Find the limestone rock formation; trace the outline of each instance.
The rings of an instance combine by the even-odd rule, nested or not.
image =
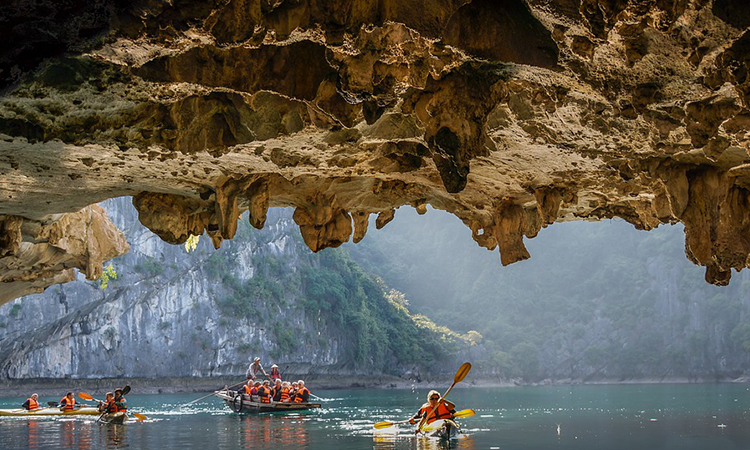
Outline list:
[[[182,243],[192,234],[208,233],[216,247],[234,235],[238,214],[249,209],[252,226],[262,227],[268,206],[292,206],[306,243],[314,250],[364,238],[368,215],[379,214],[378,226],[384,226],[402,204],[423,211],[427,204],[454,214],[470,227],[479,246],[500,250],[502,265],[530,257],[522,242],[555,221],[620,217],[645,230],[663,223],[685,223],[687,258],[706,267],[706,281],[726,285],[733,269],[747,268],[750,251],[750,129],[750,7],[742,0],[452,0],[374,1],[356,0],[90,1],[57,2],[13,0],[1,22],[10,32],[0,54],[0,174],[0,215],[35,220],[75,211],[106,198],[132,194],[142,223],[168,242]],[[18,227],[6,218],[5,230]]]

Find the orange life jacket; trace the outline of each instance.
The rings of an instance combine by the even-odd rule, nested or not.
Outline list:
[[[110,400],[107,404],[106,402],[104,410],[108,413],[113,413],[118,412],[119,409],[115,403],[113,398],[113,400]]]
[[[440,402],[434,414],[432,414],[427,418],[426,423],[428,424],[436,420],[441,419],[453,419],[453,414],[448,408],[444,402]],[[427,403],[420,409],[420,414],[423,415],[430,414],[434,408]]]
[[[252,391],[252,386],[250,384],[246,384],[244,387],[245,394],[252,395],[251,389]]]
[[[301,388],[303,389],[298,390],[294,398],[294,402],[299,403],[303,402],[304,401],[302,397],[304,392],[306,392],[309,397],[310,391],[305,387]]]
[[[271,393],[270,389],[263,385],[258,388],[258,396],[260,396],[260,399],[261,403],[270,403],[271,401]]]
[[[64,410],[73,410],[74,408],[75,403],[75,399],[70,399],[66,396],[61,399],[59,403]]]
[[[276,380],[277,379],[281,380],[281,376],[277,369],[272,369],[272,371],[270,375],[270,380],[271,378],[272,382]]]
[[[35,400],[31,398],[29,398],[28,401],[29,402],[28,407],[29,410],[38,409],[39,407],[39,403]]]
[[[290,398],[290,389],[286,387],[282,387],[280,391],[280,401],[284,402],[288,402]]]

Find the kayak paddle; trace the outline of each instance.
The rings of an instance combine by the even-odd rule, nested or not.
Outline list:
[[[410,421],[410,419],[405,420],[393,422],[389,421],[382,421],[374,424],[374,429],[381,429],[390,427],[397,424],[401,424],[406,423]],[[459,411],[455,413],[453,418],[456,419],[465,418],[473,416],[476,414],[474,410],[470,409],[467,409]]]
[[[184,404],[179,407],[182,408],[204,399],[211,396],[215,394],[215,392],[212,392],[212,393]],[[244,380],[240,382],[228,387],[227,389],[236,387],[247,382],[247,380]]]
[[[146,415],[134,412],[132,414],[139,420],[137,421],[142,421],[147,419],[147,416],[144,416]]]
[[[435,406],[430,413],[425,415],[420,422],[415,434],[421,432],[427,418],[433,414],[434,414],[440,403],[443,402],[452,389],[456,384],[464,379],[469,372],[471,368],[471,364],[469,362],[465,362],[458,370],[455,375],[453,384],[451,385]]]
[[[92,396],[85,392],[79,392],[78,395],[81,399],[85,400],[101,402],[103,403],[104,402],[100,400],[92,397]]]

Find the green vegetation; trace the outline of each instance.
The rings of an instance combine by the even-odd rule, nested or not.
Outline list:
[[[330,336],[338,334],[344,336],[346,361],[354,367],[378,370],[396,370],[393,361],[403,364],[426,363],[438,361],[482,340],[478,332],[463,336],[436,325],[425,317],[412,318],[402,294],[388,291],[382,282],[365,273],[344,249],[328,249],[314,255],[307,250],[298,234],[294,232],[292,241],[299,259],[294,261],[282,259],[275,254],[260,251],[252,255],[253,269],[251,274],[238,274],[235,266],[236,257],[231,250],[220,249],[207,257],[202,266],[207,276],[221,287],[215,301],[228,327],[245,320],[265,324],[267,332],[272,334],[277,347],[269,350],[272,357],[278,359],[306,348],[328,349]],[[262,247],[274,236],[253,229],[243,221],[232,244]],[[241,344],[240,352],[248,352],[256,346]]]
[[[424,318],[411,318],[403,300],[399,303],[398,294],[387,295],[383,285],[369,276],[348,256],[348,252],[342,249],[330,249],[313,256],[314,260],[310,267],[301,267],[303,296],[302,305],[309,314],[322,316],[348,333],[356,342],[352,349],[352,358],[356,366],[386,367],[387,356],[392,355],[402,362],[412,362],[429,363],[439,358],[456,352],[461,344],[467,345],[460,336],[456,335],[446,328],[438,329],[429,321]]]
[[[17,318],[19,316],[21,308],[22,308],[20,303],[14,303],[11,308],[9,313],[9,317],[13,318]]]
[[[164,273],[164,266],[162,262],[154,258],[148,257],[140,262],[135,264],[133,268],[135,271],[148,277],[152,277],[160,275]]]
[[[101,290],[106,290],[111,280],[115,280],[119,277],[112,263],[111,262],[108,266],[103,269],[103,272],[99,280],[99,286]]]

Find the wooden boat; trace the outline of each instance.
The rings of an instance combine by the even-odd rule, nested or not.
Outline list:
[[[234,412],[241,413],[283,412],[288,411],[299,411],[320,408],[322,404],[309,402],[303,403],[293,403],[279,402],[261,403],[258,396],[252,396],[232,390],[220,390],[213,393],[225,402]]]
[[[460,432],[460,428],[458,424],[452,420],[448,419],[438,419],[422,427],[422,430],[426,436],[431,437],[448,440],[451,439],[457,439]]]
[[[28,411],[30,410],[18,409],[0,409],[0,416],[25,417],[50,416],[77,415],[97,415],[101,413],[94,407],[84,407],[68,410],[61,411],[58,407],[46,407]]]
[[[111,424],[122,424],[128,419],[128,415],[126,411],[117,411],[119,412],[103,414],[98,420],[100,423]]]

